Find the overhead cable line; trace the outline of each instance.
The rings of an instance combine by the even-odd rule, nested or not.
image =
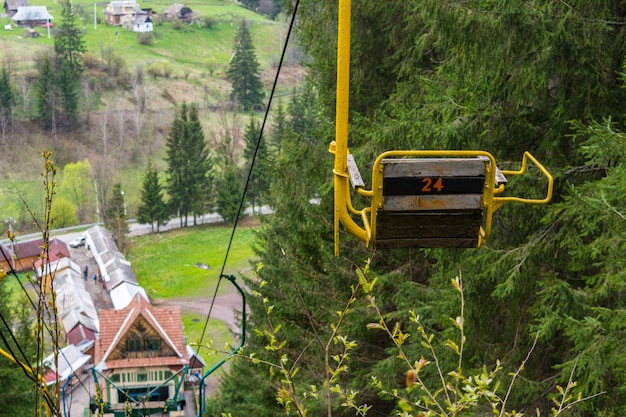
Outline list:
[[[273,98],[275,94],[280,73],[286,54],[287,48],[294,25],[300,0],[296,0],[291,17],[288,31],[284,43],[280,59],[266,108],[263,120],[256,143],[254,152],[247,175],[245,184],[240,201],[236,218],[234,223],[219,277],[209,310],[199,341],[199,347],[201,346],[208,324],[222,278],[225,277],[224,272],[238,223],[240,219],[253,170],[263,136],[263,132],[267,122]]]

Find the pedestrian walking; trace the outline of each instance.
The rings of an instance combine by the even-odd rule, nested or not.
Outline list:
[[[85,266],[83,273],[85,281],[87,281],[88,277],[88,266]]]

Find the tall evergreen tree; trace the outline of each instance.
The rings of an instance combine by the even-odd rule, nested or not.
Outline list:
[[[125,252],[126,246],[126,235],[128,234],[129,230],[127,222],[127,208],[125,195],[121,187],[121,183],[118,183],[113,186],[112,192],[107,204],[107,209],[108,211],[106,228],[111,231],[112,236],[118,248],[121,252]]]
[[[273,120],[272,127],[272,134],[273,144],[276,149],[276,152],[279,154],[281,150],[281,145],[287,133],[287,119],[284,105],[279,101]]]
[[[161,224],[165,222],[169,217],[169,212],[163,196],[163,188],[159,181],[159,173],[157,168],[149,160],[147,167],[144,173],[140,198],[140,203],[137,209],[137,221],[141,224],[150,224],[153,232],[155,224],[158,233]]]
[[[6,67],[4,65],[0,73],[0,111],[4,117],[8,117],[12,114],[12,110],[15,103],[15,96],[11,85],[9,73]]]
[[[194,216],[194,224],[197,217],[202,215],[212,208],[212,180],[211,171],[213,162],[208,149],[205,138],[202,125],[199,119],[198,110],[195,105],[191,105],[189,109],[189,137],[187,147],[187,156],[190,166],[190,186],[192,187],[191,194],[191,211]]]
[[[72,76],[68,61],[63,60],[60,64],[57,76],[57,81],[58,95],[60,103],[61,114],[63,115],[65,121],[70,123],[77,121],[79,111],[78,107],[79,101],[79,95],[78,88],[79,84],[74,76]]]
[[[237,218],[239,208],[243,192],[242,181],[238,169],[233,165],[227,165],[224,170],[218,184],[216,199],[216,209],[219,215],[223,218],[225,222],[234,222]]]
[[[269,157],[267,147],[267,139],[264,137],[260,137],[260,126],[254,117],[251,117],[244,133],[245,146],[243,155],[249,168],[254,163],[248,184],[247,195],[248,200],[252,203],[253,213],[258,204],[259,206],[269,190],[270,173],[269,170]]]
[[[61,8],[61,17],[59,25],[55,29],[54,46],[56,55],[60,64],[65,64],[62,70],[70,72],[70,78],[74,80],[78,85],[83,72],[82,55],[86,50],[85,43],[81,29],[77,26],[76,14],[70,1],[64,0],[60,2]]]
[[[169,201],[172,212],[180,217],[181,226],[188,226],[188,216],[192,213],[197,216],[206,207],[206,203],[210,197],[209,193],[211,161],[205,140],[201,124],[199,120],[196,106],[183,104],[176,114],[169,133],[166,144],[166,160],[168,164],[167,181],[167,188],[170,199]]]
[[[56,28],[54,40],[55,56],[56,54],[57,88],[59,93],[61,113],[65,124],[71,124],[77,120],[79,111],[78,107],[80,94],[81,80],[83,72],[82,55],[86,50],[85,42],[81,30],[76,23],[76,15],[71,2],[66,0],[61,1],[61,18],[60,23]]]
[[[36,94],[38,115],[44,128],[55,128],[57,118],[56,115],[56,106],[55,75],[52,61],[49,56],[45,55],[42,59],[39,66],[39,75],[36,82]]]
[[[260,79],[260,68],[255,53],[247,23],[244,18],[235,37],[235,46],[234,50],[227,73],[227,79],[232,83],[231,99],[237,102],[238,106],[245,110],[258,110],[263,108],[263,96],[264,98],[263,86]]]

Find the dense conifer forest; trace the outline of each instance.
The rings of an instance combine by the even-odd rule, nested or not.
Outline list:
[[[337,1],[301,1],[296,18],[299,39],[309,56],[310,88],[298,114],[289,116],[278,156],[273,160],[269,200],[275,211],[260,230],[257,251],[263,265],[247,283],[259,296],[251,300],[251,337],[245,352],[253,359],[235,359],[217,394],[209,403],[209,414],[279,416],[283,407],[298,415],[409,415],[490,415],[506,415],[513,410],[529,415],[619,416],[624,414],[624,355],[622,351],[624,266],[624,112],[625,9],[619,1],[507,2],[441,0],[376,2],[353,0],[352,7],[350,150],[365,175],[377,155],[389,149],[480,149],[492,153],[504,169],[518,169],[522,152],[529,150],[544,162],[555,178],[555,193],[551,205],[539,207],[509,204],[496,213],[492,238],[480,249],[370,251],[344,234],[340,258],[332,256],[332,161],[327,149],[334,136],[337,16]],[[532,176],[509,182],[511,188],[533,197],[540,180]],[[479,390],[478,379],[488,385],[489,394]],[[564,411],[567,402],[585,399]],[[309,200],[320,197],[321,205],[310,205]],[[392,331],[387,338],[383,324]]]

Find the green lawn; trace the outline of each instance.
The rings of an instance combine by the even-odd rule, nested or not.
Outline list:
[[[231,228],[212,225],[203,225],[196,227],[176,230],[165,233],[145,235],[132,239],[132,247],[127,258],[131,263],[140,285],[144,287],[150,296],[157,299],[164,298],[189,297],[206,298],[212,296],[219,277],[231,234]],[[252,245],[254,237],[252,229],[238,229],[234,237],[224,272],[238,276],[250,269],[250,260],[253,256]],[[231,290],[227,281],[219,285],[221,291]],[[211,269],[207,270],[195,266],[199,263],[209,265]]]
[[[228,328],[222,321],[210,319],[207,328],[207,329],[201,344],[199,343],[205,323],[206,317],[198,313],[183,311],[182,318],[184,327],[183,334],[186,338],[187,344],[191,345],[194,350],[200,354],[207,364],[205,371],[214,365],[226,356],[234,347],[238,345],[239,341],[235,339]]]

